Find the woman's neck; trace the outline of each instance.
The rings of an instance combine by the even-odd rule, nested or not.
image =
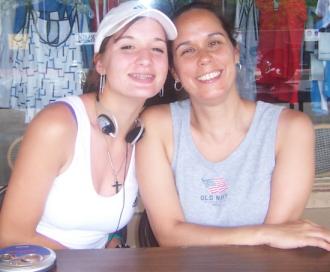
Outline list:
[[[216,138],[220,136],[231,134],[233,132],[238,130],[240,131],[248,129],[250,125],[253,116],[254,108],[254,103],[243,100],[239,98],[229,102],[228,100],[220,104],[216,105],[208,106],[204,104],[202,105],[192,101],[191,120],[191,125],[195,130],[199,131],[199,133],[212,136]]]

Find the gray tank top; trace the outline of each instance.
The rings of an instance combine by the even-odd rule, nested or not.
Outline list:
[[[237,226],[259,224],[263,223],[268,210],[270,195],[271,179],[275,164],[275,150],[276,134],[279,116],[283,107],[259,101],[250,127],[245,137],[240,144],[226,159],[216,163],[206,160],[198,150],[193,141],[190,128],[190,99],[169,104],[170,105],[173,122],[174,148],[172,167],[174,172],[177,190],[186,221],[195,224],[218,226]]]

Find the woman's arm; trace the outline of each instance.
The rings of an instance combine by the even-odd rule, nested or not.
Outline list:
[[[299,219],[305,207],[313,185],[314,179],[314,130],[313,125],[308,116],[300,112],[286,109],[282,112],[280,118],[277,132],[276,151],[276,164],[272,178],[270,206],[268,212],[265,223],[275,224],[293,221]]]
[[[73,152],[76,130],[75,120],[67,106],[60,104],[55,104],[49,106],[38,114],[29,126],[23,139],[8,186],[0,215],[0,246],[2,247],[14,244],[37,244],[55,249],[64,248],[64,246],[36,232],[36,228],[42,215],[49,191],[53,183],[54,179],[70,162]]]
[[[228,228],[212,227],[186,223],[184,217],[179,201],[171,166],[173,144],[172,139],[172,127],[169,107],[165,105],[149,109],[144,113],[143,118],[146,129],[145,135],[139,143],[137,147],[137,173],[140,187],[140,193],[145,207],[154,233],[160,245],[165,246],[220,245],[256,245],[267,244],[275,247],[284,248],[292,248],[306,246],[318,246],[330,251],[330,232],[316,225],[306,222],[298,222],[290,224],[272,225],[264,225],[240,227]]]

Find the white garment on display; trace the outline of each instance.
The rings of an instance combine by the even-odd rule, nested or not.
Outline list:
[[[322,25],[323,27],[327,26],[330,22],[330,0],[318,0],[317,5],[315,12],[318,16],[322,17]]]
[[[9,108],[10,104],[10,90],[12,82],[12,67],[13,63],[12,52],[9,47],[9,40],[11,36],[14,23],[14,12],[15,12],[14,8],[9,5],[7,9],[3,9],[2,10],[3,6],[1,6],[0,13],[0,43],[1,41],[0,49],[0,107],[5,108]]]
[[[324,81],[318,81],[318,85],[320,98],[320,102],[321,110],[322,110],[324,114],[328,114],[328,109],[327,100],[323,92],[324,86]]]
[[[330,0],[318,0],[317,4],[316,11],[315,11],[317,15],[321,16],[319,17],[323,17],[325,16],[328,11],[329,13]]]
[[[98,28],[100,21],[99,6],[99,2],[98,0],[94,0],[95,4],[95,8],[96,18],[97,28]]]
[[[240,62],[243,68],[238,71],[238,84],[241,96],[246,99],[252,100],[254,101],[256,97],[256,89],[255,74],[257,58],[258,36],[258,11],[254,0],[237,0],[236,3],[235,28],[239,33],[239,35],[237,39],[240,46]]]
[[[82,94],[82,88],[81,83],[83,67],[83,62],[81,48],[77,43],[77,36],[79,32],[89,32],[87,15],[79,13],[74,6],[71,14],[65,14],[64,19],[59,20],[59,12],[49,12],[50,20],[43,20],[40,12],[32,7],[28,7],[25,24],[17,35],[26,36],[27,40],[25,45],[19,49],[14,50],[13,73],[11,88],[10,106],[12,108],[25,111],[25,121],[30,122],[35,115],[45,106],[59,98],[72,95],[78,95]],[[81,21],[87,22],[80,26]]]

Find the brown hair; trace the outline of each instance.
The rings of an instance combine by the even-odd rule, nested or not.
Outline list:
[[[96,92],[98,91],[100,79],[100,74],[96,71],[95,66],[95,64],[98,58],[105,52],[106,48],[107,45],[111,37],[111,36],[107,37],[102,41],[99,52],[94,55],[93,62],[93,67],[89,69],[88,73],[87,73],[85,82],[83,84],[83,93]]]

